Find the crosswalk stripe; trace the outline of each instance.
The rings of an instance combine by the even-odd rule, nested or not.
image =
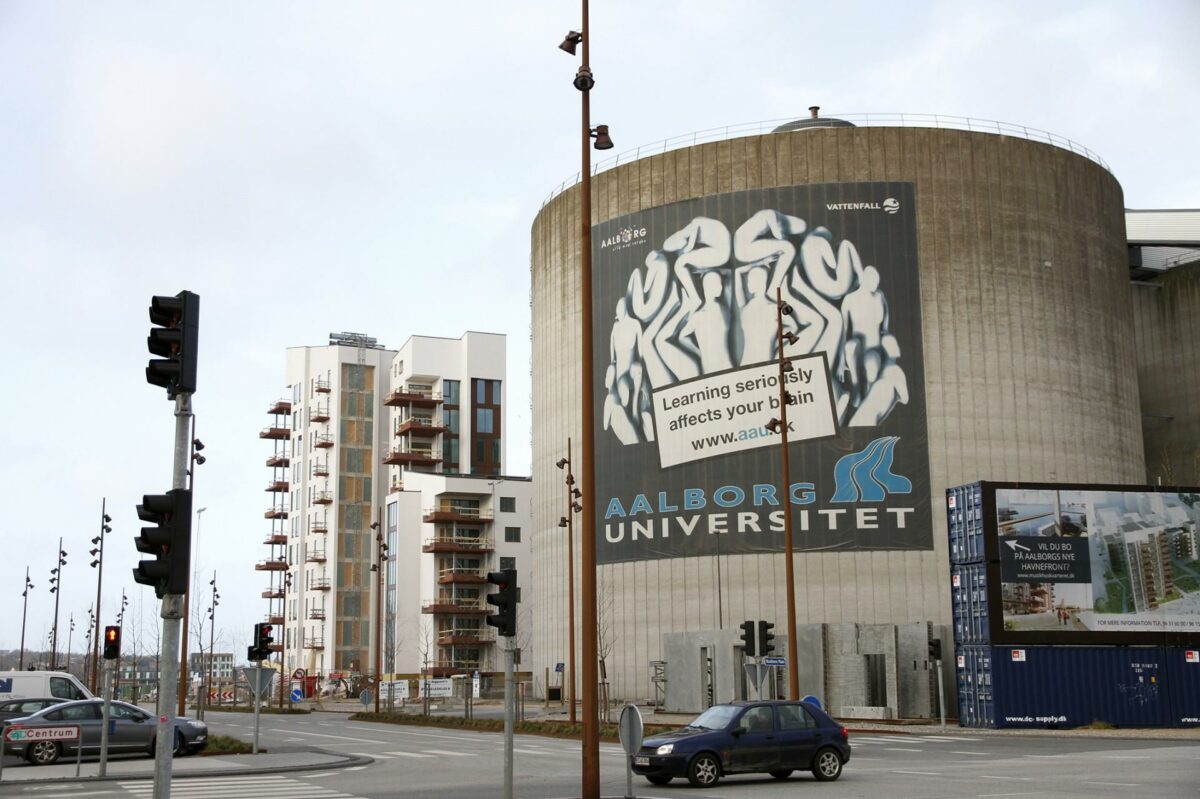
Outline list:
[[[192,779],[173,779],[171,786],[171,795],[179,797],[208,797],[219,794],[224,799],[257,799],[261,797],[287,797],[291,799],[361,799],[359,797],[336,790],[284,777],[266,775],[248,776],[212,777],[198,780]],[[153,796],[154,786],[153,780],[122,781],[117,784],[136,797]]]
[[[402,757],[419,758],[431,758],[436,756],[431,754],[398,751],[396,752],[390,752],[386,754]]]

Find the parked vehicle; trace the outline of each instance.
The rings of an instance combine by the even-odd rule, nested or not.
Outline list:
[[[45,697],[47,698],[36,698],[16,699],[0,702],[0,723],[16,718],[28,716],[53,705],[64,703],[65,699]]]
[[[72,674],[59,671],[0,671],[0,701],[14,699],[44,697],[56,697],[62,700],[79,700],[93,698],[93,694]]]
[[[5,740],[4,754],[23,757],[35,765],[48,765],[57,762],[60,757],[74,755],[82,745],[82,755],[98,755],[100,749],[103,705],[103,700],[89,699],[58,704],[24,717],[12,719],[7,724]],[[154,756],[158,718],[136,706],[112,700],[110,710],[111,725],[108,740],[109,753],[113,754],[139,752]],[[172,721],[174,728],[174,755],[180,755],[201,750],[207,746],[207,727],[204,722],[177,716]],[[39,729],[79,727],[80,738],[73,740],[57,740],[37,737]]]
[[[655,785],[665,785],[676,777],[686,777],[693,786],[712,787],[723,776],[739,773],[767,773],[776,779],[785,780],[796,770],[810,770],[816,779],[822,781],[837,780],[851,753],[847,730],[814,705],[806,702],[768,701],[764,702],[740,702],[712,706],[684,728],[646,738],[634,759],[633,770]]]

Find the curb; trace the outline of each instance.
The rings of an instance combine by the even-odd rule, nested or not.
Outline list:
[[[242,768],[235,766],[204,771],[172,772],[172,781],[224,777],[232,775],[256,775],[282,773],[300,773],[369,765],[375,762],[373,758],[363,756],[333,752],[313,747],[293,749],[289,752],[310,752],[339,758],[343,760],[309,766],[270,766]],[[4,780],[0,785],[32,785],[45,784],[56,785],[153,779],[155,775],[152,768],[148,774],[127,774],[83,777],[54,777],[26,779]]]

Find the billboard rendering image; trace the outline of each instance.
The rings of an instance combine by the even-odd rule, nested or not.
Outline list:
[[[897,181],[796,186],[725,193],[650,209],[601,223],[593,228],[593,313],[597,323],[595,350],[598,559],[600,563],[688,556],[779,551],[783,542],[783,513],[791,510],[796,551],[932,549],[927,439],[913,185]],[[777,295],[792,312],[784,316],[790,479],[786,492],[781,485],[780,438],[767,424],[780,415]]]
[[[1101,634],[1200,633],[1200,491],[1089,490],[1046,487],[996,488],[995,517],[1004,636],[1032,632],[1053,633],[1065,643],[1085,643]]]

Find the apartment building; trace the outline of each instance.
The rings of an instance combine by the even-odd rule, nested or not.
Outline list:
[[[528,563],[529,479],[504,477],[505,336],[470,331],[458,339],[415,336],[395,351],[362,334],[333,333],[327,346],[289,348],[287,359],[288,396],[269,407],[273,422],[260,436],[273,441],[269,467],[270,556],[255,567],[268,574],[266,621],[282,626],[275,638],[284,668],[337,678],[353,672],[374,673],[377,654],[381,671],[417,673],[419,668],[442,669],[440,663],[480,666],[490,663],[483,596],[487,570],[504,563]],[[422,610],[443,596],[478,599],[473,611],[450,615]],[[450,558],[436,537],[476,538],[474,549]],[[439,635],[455,642],[435,645]],[[449,634],[475,628],[476,634]]]

